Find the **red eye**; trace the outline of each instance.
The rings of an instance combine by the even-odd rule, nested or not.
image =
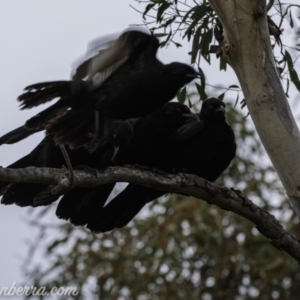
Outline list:
[[[180,109],[182,108],[180,108],[175,109],[179,112],[183,111]]]
[[[215,108],[211,105],[210,104],[209,109],[213,109]]]

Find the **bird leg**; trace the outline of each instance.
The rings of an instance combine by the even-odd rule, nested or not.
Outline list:
[[[61,150],[64,158],[66,162],[68,170],[69,170],[69,176],[70,184],[69,189],[73,189],[72,188],[74,184],[74,173],[72,165],[68,154],[64,145],[63,144],[59,144]]]

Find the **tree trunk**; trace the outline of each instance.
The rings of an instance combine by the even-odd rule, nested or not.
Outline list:
[[[247,105],[251,116],[261,140],[276,170],[290,200],[299,218],[300,216],[300,134],[292,114],[279,78],[273,57],[270,40],[267,21],[266,0],[209,0],[210,4],[217,14],[224,28],[224,40],[222,45],[223,57],[232,67],[237,76],[244,94]]]

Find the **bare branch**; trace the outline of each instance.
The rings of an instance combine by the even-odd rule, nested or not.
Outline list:
[[[87,187],[105,184],[115,182],[127,182],[141,185],[169,192],[192,196],[218,206],[223,209],[231,211],[249,220],[255,224],[260,232],[266,236],[274,247],[287,253],[300,263],[300,244],[298,240],[285,231],[281,224],[277,221],[273,215],[255,205],[252,201],[242,196],[239,192],[214,184],[194,175],[185,174],[181,173],[177,174],[167,174],[159,171],[130,167],[111,167],[104,170],[96,171],[94,174],[83,171],[74,171],[74,187]],[[23,169],[0,169],[0,180],[12,182],[29,182],[42,183],[55,186],[51,191],[55,193],[64,191],[69,189],[70,181],[68,178],[68,172],[64,169],[36,168],[31,167]]]

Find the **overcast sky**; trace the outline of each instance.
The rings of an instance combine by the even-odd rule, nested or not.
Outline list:
[[[0,136],[15,128],[22,125],[27,118],[38,110],[20,111],[16,99],[24,87],[30,84],[42,81],[70,79],[70,68],[72,63],[85,52],[87,43],[96,37],[107,34],[121,31],[131,24],[140,24],[142,20],[141,16],[128,5],[130,4],[139,5],[131,0],[89,0],[85,1],[71,0],[28,0],[24,1],[16,0],[0,0],[0,34],[1,40],[0,71],[1,85]],[[27,209],[14,206],[6,206],[0,205],[0,212],[1,223],[0,230],[1,245],[0,250],[0,286],[10,286],[14,280],[20,284],[23,280],[20,267],[27,250],[25,240],[34,236],[32,229],[25,224],[23,220],[27,215]],[[40,133],[18,144],[0,147],[0,166],[6,166],[31,151],[44,135]],[[160,55],[165,62],[176,61],[189,62],[186,49],[177,50],[171,47],[166,51],[161,51]],[[52,219],[56,221],[56,217],[54,214]]]
[[[96,37],[107,34],[121,31],[131,24],[141,24],[142,16],[128,6],[132,4],[141,10],[143,8],[132,0],[62,0],[28,0],[24,1],[16,0],[0,0],[0,34],[1,40],[0,71],[1,85],[0,136],[17,127],[23,125],[24,121],[38,110],[20,111],[16,99],[24,87],[35,82],[66,79],[70,78],[70,68],[72,63],[85,52],[87,43]],[[34,233],[21,219],[25,217],[27,209],[11,206],[1,206],[0,211],[1,224],[0,229],[1,246],[0,251],[0,286],[10,286],[13,281],[21,283],[22,277],[20,266],[27,250],[25,239],[33,237]],[[0,147],[0,165],[6,166],[31,151],[43,136],[42,132],[15,145]],[[160,58],[167,63],[174,60],[189,63],[189,58],[187,54],[189,48],[186,46],[180,49],[173,47],[160,51]],[[237,81],[230,71],[221,79],[229,84],[237,84]],[[213,76],[214,69],[210,69],[207,74],[208,80]],[[53,214],[53,219],[57,219]]]
[[[61,1],[55,0],[28,0],[24,1],[14,0],[1,0],[0,21],[1,53],[0,58],[1,97],[0,124],[0,136],[5,133],[23,124],[28,117],[33,115],[33,111],[19,111],[16,99],[26,85],[42,81],[66,79],[70,78],[70,66],[77,58],[85,52],[87,42],[92,39],[101,35],[120,31],[133,23],[141,23],[141,17],[128,6],[131,1],[123,0],[111,0],[107,1],[101,0],[86,1],[68,0]],[[0,251],[0,286],[10,286],[13,281],[19,282],[23,281],[20,267],[25,254],[28,249],[24,241],[28,238],[35,236],[31,229],[21,219],[26,217],[27,209],[11,206],[1,206],[0,211],[1,224],[0,229],[1,246]],[[0,165],[5,166],[26,154],[41,140],[44,134],[38,134],[23,142],[12,146],[0,146]],[[53,214],[53,219],[57,219]]]

